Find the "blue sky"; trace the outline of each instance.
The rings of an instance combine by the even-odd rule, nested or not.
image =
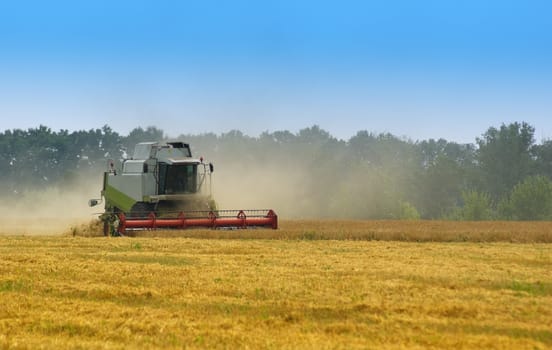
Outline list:
[[[536,141],[552,137],[552,3],[545,1],[471,1],[287,1],[21,1],[0,2],[0,129],[27,128],[43,124],[55,129],[90,129],[107,124],[123,134],[135,127],[153,125],[164,129],[171,137],[183,133],[224,132],[237,128],[254,137],[263,131],[288,130],[294,131],[317,124],[339,138],[347,139],[358,131],[389,132],[415,140],[440,137],[459,142],[472,142],[489,127],[516,121],[526,121],[536,127]]]

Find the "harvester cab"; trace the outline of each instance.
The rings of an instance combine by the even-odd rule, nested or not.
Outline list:
[[[202,157],[198,159],[193,158],[189,144],[182,142],[144,142],[136,145],[132,158],[123,160],[120,166],[116,167],[113,161],[109,162],[108,168],[103,175],[103,186],[101,194],[105,204],[105,211],[100,217],[104,224],[104,234],[122,235],[128,230],[141,229],[206,227],[228,227],[245,228],[249,226],[261,226],[277,228],[277,217],[273,210],[218,210],[212,195],[212,176],[214,169],[213,163],[205,163]],[[90,199],[89,205],[94,206],[100,203],[102,199]]]

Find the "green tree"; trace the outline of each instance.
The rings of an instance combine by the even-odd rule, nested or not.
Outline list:
[[[543,175],[552,178],[552,140],[545,140],[539,145],[534,145],[533,151],[535,159],[535,169],[537,174]]]
[[[439,155],[436,160],[425,169],[420,180],[421,184],[420,189],[420,200],[423,210],[423,216],[426,218],[435,219],[440,218],[459,203],[462,190],[464,183],[463,169],[452,159],[443,155]]]
[[[491,204],[491,200],[489,195],[485,193],[481,193],[474,190],[462,192],[463,205],[461,209],[461,219],[466,220],[473,221],[490,220],[492,217]]]
[[[416,148],[410,140],[399,138],[388,133],[374,134],[364,131],[360,131],[347,142],[347,167],[342,168],[345,175],[338,178],[344,187],[351,191],[348,195],[357,204],[348,209],[357,213],[354,217],[359,218],[395,218],[400,217],[399,201],[403,200],[413,203],[419,187],[416,179],[421,171],[420,158]]]
[[[451,218],[450,212],[457,209],[462,200],[461,196],[462,190],[470,185],[473,172],[476,166],[475,157],[475,147],[471,144],[459,144],[441,139],[437,140],[432,139],[418,142],[416,147],[420,155],[421,165],[421,171],[415,180],[418,185],[415,193],[417,206],[424,218],[434,219],[447,217]],[[462,214],[457,214],[455,218],[460,218]]]
[[[420,215],[418,211],[415,206],[408,202],[404,201],[399,201],[399,219],[404,220],[418,220],[420,219]]]
[[[134,150],[134,146],[138,143],[143,142],[149,142],[162,141],[164,138],[164,132],[160,129],[153,126],[148,126],[145,130],[140,127],[135,128],[130,132],[128,136],[122,138],[122,144],[126,150],[128,158],[132,156]]]
[[[516,122],[508,125],[502,124],[499,129],[492,127],[477,140],[478,147],[477,158],[482,181],[482,189],[489,192],[491,196],[495,200],[504,196],[518,183],[530,174],[533,164],[533,160],[531,152],[534,141],[534,128],[525,122],[519,123]]]
[[[502,218],[516,220],[547,220],[552,219],[552,182],[548,177],[537,175],[528,177],[522,182],[515,186],[510,195],[501,202],[499,206],[499,211]]]

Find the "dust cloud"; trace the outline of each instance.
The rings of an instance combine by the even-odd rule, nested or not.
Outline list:
[[[1,220],[0,235],[53,235],[67,233],[72,226],[89,222],[99,216],[94,214],[102,211],[101,205],[92,208],[88,207],[88,199],[93,198],[99,198],[101,187],[100,176],[87,179],[82,178],[70,186],[59,187],[52,186],[41,189],[35,189],[24,191],[22,193],[5,198],[0,206],[0,216]]]
[[[212,180],[213,195],[219,209],[272,209],[280,216],[288,219],[305,217],[307,212],[312,209],[312,199],[304,192],[309,178],[307,168],[295,164],[282,162],[248,163],[243,161],[235,162],[216,162]],[[52,186],[41,189],[30,189],[4,199],[0,207],[0,216],[1,220],[0,235],[52,235],[69,233],[73,227],[81,227],[89,223],[103,211],[103,204],[91,208],[87,205],[90,198],[100,198],[101,182],[101,171],[96,175],[82,175],[70,186]]]
[[[306,172],[302,168],[280,164],[273,164],[255,165],[223,162],[215,165],[215,171],[213,175],[213,194],[219,209],[273,209],[278,215],[290,218],[297,218],[304,215],[306,205],[302,192],[305,186]]]
[[[338,165],[332,165],[319,168],[310,167],[310,162],[302,162],[290,156],[287,159],[283,157],[255,162],[248,162],[241,160],[215,160],[215,171],[213,175],[213,195],[220,209],[274,209],[280,218],[291,219],[357,219],[376,218],[397,218],[399,214],[399,204],[403,196],[404,187],[400,180],[406,176],[398,170],[391,175],[368,167],[359,166],[355,169],[346,171]],[[388,185],[395,182],[397,186]]]

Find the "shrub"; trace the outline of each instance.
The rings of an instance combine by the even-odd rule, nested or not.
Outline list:
[[[408,202],[404,201],[399,201],[399,219],[404,220],[418,220],[420,219],[420,215],[415,206]]]
[[[552,181],[548,178],[540,175],[527,177],[524,181],[515,186],[509,197],[505,199],[500,203],[499,208],[502,217],[506,219],[521,220],[545,220],[552,219]]]
[[[492,217],[491,204],[491,200],[489,195],[485,193],[481,193],[473,190],[471,191],[465,191],[462,193],[462,197],[464,204],[461,210],[461,216],[463,220],[475,221],[490,220]]]

